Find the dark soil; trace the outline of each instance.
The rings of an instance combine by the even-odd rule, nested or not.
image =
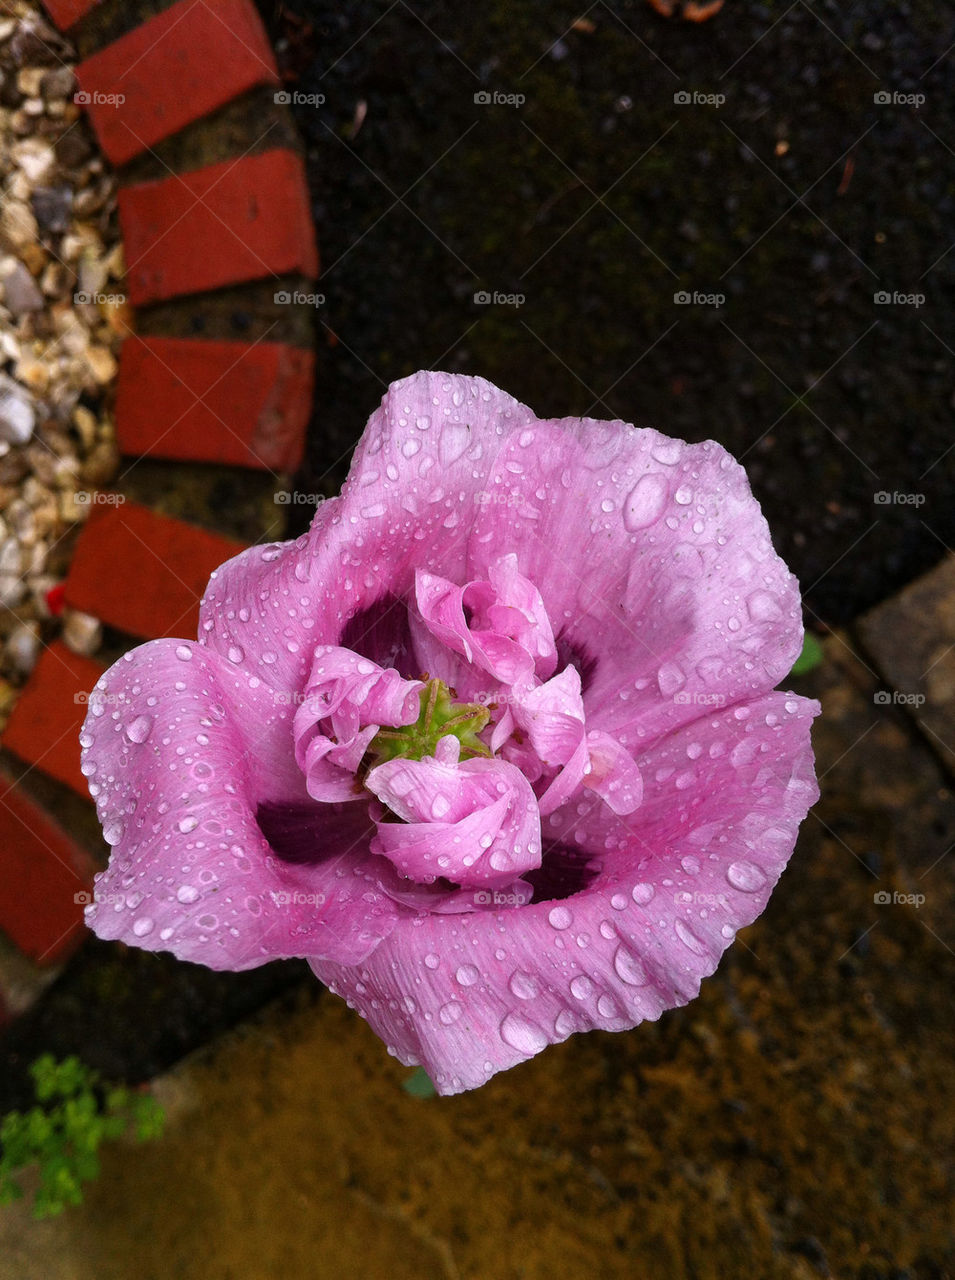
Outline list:
[[[262,0],[307,150],[323,264],[318,401],[302,489],[337,492],[353,445],[387,382],[425,366],[482,374],[544,414],[618,417],[691,440],[716,438],[745,463],[781,553],[801,579],[812,621],[846,622],[936,562],[955,538],[952,353],[955,105],[955,13],[949,5],[729,0],[719,17],[701,26],[661,20],[643,0],[576,4],[327,3],[322,0]],[[524,295],[523,305],[475,305],[477,292]],[[680,291],[726,297],[723,305],[674,304]],[[674,103],[677,94],[725,95],[725,104]],[[878,293],[924,296],[924,303],[876,304]],[[521,105],[474,101],[482,93],[525,96]],[[924,496],[924,502],[875,502],[880,493]],[[303,527],[310,507],[292,511]]]

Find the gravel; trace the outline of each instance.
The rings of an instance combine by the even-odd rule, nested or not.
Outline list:
[[[111,409],[118,350],[129,320],[123,289],[124,265],[115,210],[115,179],[106,169],[81,110],[73,101],[75,52],[35,6],[23,0],[6,0],[0,23],[0,443],[0,730],[43,645],[58,637],[79,653],[95,654],[103,632],[96,620],[69,611],[63,616],[54,589],[66,573],[73,527],[90,515],[89,490],[110,483],[119,464]]]

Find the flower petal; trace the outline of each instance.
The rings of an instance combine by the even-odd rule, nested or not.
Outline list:
[[[520,572],[538,587],[562,649],[594,659],[583,690],[589,728],[603,729],[632,749],[716,706],[725,706],[770,690],[787,674],[800,650],[802,630],[798,583],[772,548],[768,527],[742,468],[718,443],[688,444],[618,422],[570,419],[538,423],[504,443],[489,480],[507,501],[480,509],[475,526],[469,576],[481,576],[486,557],[508,547],[517,553]]]
[[[425,884],[440,876],[462,886],[506,887],[525,872],[541,865],[540,815],[534,793],[521,771],[504,761],[476,759],[460,763],[427,757],[421,760],[394,759],[370,770],[365,785],[403,821],[379,822],[372,850],[387,857],[404,876]]]
[[[589,836],[604,867],[588,889],[560,902],[540,902],[511,910],[426,919],[413,927],[403,921],[357,969],[313,960],[316,975],[356,1007],[404,1063],[424,1066],[443,1095],[470,1088],[578,1030],[624,1030],[693,998],[738,930],[759,916],[792,851],[798,825],[817,796],[808,728],[819,704],[775,692],[745,708],[726,710],[657,743],[645,765],[646,789],[641,809],[622,820],[595,798],[591,803]],[[545,826],[551,839],[582,821],[574,815],[555,813]],[[692,767],[693,787],[680,779]]]
[[[310,806],[313,813],[329,812],[310,831],[311,860],[290,861],[276,855],[256,819],[276,772],[256,737],[260,708],[249,702],[249,678],[208,648],[162,639],[127,654],[103,676],[92,693],[82,735],[83,765],[112,854],[107,870],[99,874],[87,920],[97,934],[149,949],[165,950],[216,969],[246,969],[280,956],[333,955],[349,965],[365,957],[393,927],[402,910],[377,886],[368,849],[371,831],[366,811],[344,816],[332,806]],[[299,776],[297,796],[278,799],[280,813],[310,805]]]

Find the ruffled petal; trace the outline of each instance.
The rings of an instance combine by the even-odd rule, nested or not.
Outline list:
[[[715,707],[726,706],[771,690],[788,672],[801,648],[802,628],[798,583],[773,549],[767,525],[741,466],[718,443],[689,444],[619,422],[570,419],[537,423],[503,444],[489,480],[500,500],[478,509],[467,576],[476,578],[504,547],[517,553],[520,570],[540,592],[562,650],[583,670],[588,727],[607,731],[631,750]]]
[[[160,639],[127,654],[96,683],[81,736],[82,762],[112,854],[107,870],[98,875],[87,922],[99,936],[173,954],[218,969],[245,970],[277,957],[320,954],[350,965],[364,958],[393,927],[403,910],[378,886],[369,849],[371,827],[366,811],[345,816],[333,806],[312,806],[300,784],[295,802],[287,797],[272,801],[277,813],[309,812],[306,855],[294,861],[279,855],[267,840],[257,819],[262,803],[263,775],[270,780],[277,771],[263,755],[257,732],[261,705],[249,702],[249,680],[225,659],[198,645]]]
[[[443,1095],[469,1089],[577,1031],[626,1029],[692,999],[739,929],[759,916],[791,853],[798,825],[817,796],[808,728],[819,704],[777,692],[747,706],[720,712],[657,743],[645,763],[645,798],[638,812],[622,820],[595,798],[588,817],[555,813],[546,824],[545,841],[589,823],[588,838],[603,868],[588,889],[564,900],[452,918],[431,916],[415,927],[403,923],[356,969],[313,960],[316,975],[355,1006],[404,1063],[423,1065]]]
[[[518,769],[504,761],[476,759],[458,763],[456,751],[453,758],[395,759],[370,770],[366,785],[402,822],[379,821],[372,851],[386,856],[406,878],[427,883],[441,876],[461,886],[503,887],[541,864],[540,816],[534,792]],[[445,737],[440,744],[459,746],[455,738]]]

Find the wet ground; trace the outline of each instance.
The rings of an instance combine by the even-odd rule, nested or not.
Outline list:
[[[591,4],[324,3],[320,0],[263,3],[306,144],[323,260],[318,403],[303,488],[337,492],[351,447],[386,383],[424,366],[485,375],[542,414],[615,416],[693,440],[714,437],[744,461],[782,553],[801,579],[813,619],[846,621],[935,562],[955,540],[952,329],[955,204],[951,147],[955,146],[955,13],[949,5],[728,1],[719,17],[701,26],[663,21],[641,0]]]

